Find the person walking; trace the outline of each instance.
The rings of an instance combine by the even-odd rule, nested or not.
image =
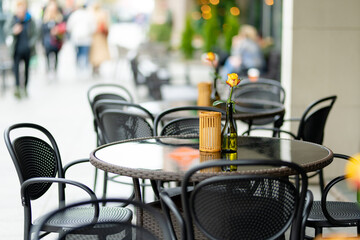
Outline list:
[[[75,45],[76,51],[77,65],[79,69],[84,70],[88,69],[89,63],[89,53],[93,35],[96,29],[96,22],[93,14],[87,9],[85,3],[81,0],[77,0],[77,9],[72,13],[70,15],[67,21],[67,26],[66,24],[67,31],[70,35],[71,42]]]
[[[100,66],[102,63],[111,59],[109,50],[107,36],[108,38],[109,24],[109,16],[106,11],[102,9],[100,3],[94,3],[92,6],[92,10],[96,20],[96,31],[95,31],[90,49],[90,62],[92,66],[93,70],[93,75],[98,75]]]
[[[27,4],[26,0],[18,0],[15,4],[15,14],[8,19],[5,24],[4,29],[6,34],[11,37],[10,53],[13,57],[14,62],[13,69],[15,77],[15,83],[16,87],[14,95],[20,99],[22,95],[27,96],[27,87],[29,80],[29,70],[30,60],[31,56],[35,55],[35,47],[38,35],[37,36],[37,32],[36,25],[30,14],[27,10]],[[24,70],[24,80],[21,84],[20,79],[20,72],[19,67],[21,62],[24,62],[25,69]]]
[[[226,60],[221,74],[224,80],[228,73],[234,72],[239,74],[239,76],[247,76],[247,71],[253,67],[261,72],[264,70],[265,61],[263,53],[260,45],[259,44],[259,37],[256,28],[250,25],[243,25],[240,30],[239,34],[233,37],[232,42],[231,54]]]
[[[43,21],[41,28],[42,38],[42,42],[45,49],[46,56],[47,62],[47,69],[49,74],[53,71],[56,72],[57,68],[58,58],[58,54],[62,46],[66,29],[66,25],[63,20],[63,16],[59,9],[58,5],[57,5],[56,1],[50,1],[44,10]]]

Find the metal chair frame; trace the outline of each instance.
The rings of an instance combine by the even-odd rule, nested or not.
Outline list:
[[[210,186],[209,191],[212,191],[211,185],[218,183],[222,185],[225,191],[227,181],[238,182],[240,188],[237,192],[238,196],[247,196],[251,198],[259,198],[260,194],[258,188],[262,182],[271,181],[278,181],[286,185],[288,189],[292,189],[288,193],[293,192],[294,204],[291,209],[291,213],[278,231],[266,239],[276,239],[284,234],[290,227],[290,239],[303,239],[305,232],[304,218],[306,219],[311,207],[312,199],[312,193],[307,190],[308,183],[306,172],[299,166],[293,163],[277,160],[240,160],[226,161],[222,160],[218,161],[214,160],[199,164],[187,171],[183,179],[181,187],[181,197],[183,216],[177,205],[171,199],[165,188],[161,190],[160,195],[164,211],[168,219],[170,225],[173,222],[169,214],[172,213],[181,228],[180,233],[181,238],[194,239],[204,234],[207,239],[215,239],[224,238],[224,236],[214,236],[204,224],[195,211],[198,205],[194,205],[198,192],[205,186]],[[261,166],[284,167],[289,168],[289,175],[293,174],[300,177],[296,179],[294,184],[288,180],[287,176],[275,176],[268,173],[263,174],[256,171],[245,172],[243,175],[235,174],[212,176],[194,185],[194,188],[189,191],[189,187],[192,183],[192,177],[199,171],[206,171],[206,169],[213,169],[217,168],[224,169],[231,166],[237,166],[237,168],[249,166]],[[212,217],[205,218],[214,224],[224,221],[216,215]],[[237,214],[235,217],[240,219],[233,219],[232,223],[239,223],[238,229],[242,229],[240,223],[242,215]],[[201,211],[209,213],[213,211],[207,207],[207,203],[203,202]],[[239,207],[240,205],[225,204],[229,209]],[[262,214],[258,214],[257,217],[262,218],[268,213],[263,211]],[[241,239],[242,236],[236,234],[236,239]],[[278,202],[283,205],[283,200]],[[261,232],[261,227],[256,230]],[[260,236],[252,236],[257,239]],[[244,180],[249,184],[245,185]],[[253,186],[249,183],[253,181]],[[273,196],[274,192],[268,196]],[[172,224],[173,232],[175,232],[174,228]],[[240,189],[243,193],[239,194]],[[224,209],[218,211],[227,211]],[[279,193],[285,194],[283,191]],[[198,227],[195,230],[194,226]]]
[[[96,124],[99,128],[101,144],[107,144],[112,142],[141,137],[148,137],[152,136],[153,132],[153,128],[152,124],[154,120],[153,116],[148,110],[141,106],[137,104],[123,101],[115,100],[99,100],[94,104],[94,108],[93,110],[95,118]],[[144,135],[139,135],[136,133],[131,133],[131,136],[126,137],[117,135],[116,134],[118,127],[120,127],[122,134],[125,134],[129,131],[125,131],[125,125],[119,126],[114,126],[117,129],[109,129],[110,125],[106,126],[103,120],[110,116],[112,116],[114,121],[118,117],[126,116],[130,119],[137,119],[143,123],[146,127],[145,131],[149,133]],[[133,185],[132,183],[128,183],[123,181],[117,181],[116,178],[120,176],[116,175],[110,177],[108,173],[104,171],[103,198],[106,198],[107,192],[107,184],[109,180],[115,182],[128,185]],[[149,184],[145,184],[145,180],[141,183],[144,195],[145,191],[144,187],[149,186]],[[135,126],[131,125],[133,126],[128,126],[130,132],[133,131]],[[134,198],[134,193],[133,193],[130,198]],[[129,111],[129,109],[133,109],[137,111]]]
[[[82,159],[71,162],[63,167],[58,147],[54,138],[48,130],[39,125],[31,123],[19,123],[9,126],[4,132],[4,136],[5,142],[16,169],[20,183],[22,204],[24,208],[24,240],[29,240],[32,226],[37,223],[38,219],[33,221],[32,212],[32,207],[31,202],[43,196],[49,189],[53,182],[58,184],[58,203],[59,207],[65,206],[65,184],[72,185],[83,190],[89,195],[92,200],[98,199],[95,194],[90,188],[83,184],[75,181],[65,179],[65,172],[71,167],[80,163],[84,163],[89,161],[89,159]],[[55,222],[47,223],[41,230],[46,232],[41,236],[45,236],[52,232],[65,228],[69,223],[78,221],[85,218],[92,217],[87,208],[83,215],[74,215],[71,217],[66,217],[59,219],[59,222]],[[112,213],[121,213],[124,220],[131,221],[130,216],[128,211],[121,208],[115,208]]]
[[[132,102],[134,101],[133,97],[129,91],[124,87],[120,85],[112,83],[99,83],[101,84],[96,84],[90,87],[87,92],[87,96],[88,102],[92,112],[93,120],[94,130],[96,134],[96,146],[100,146],[103,141],[101,138],[101,133],[96,121],[96,114],[94,111],[94,105],[97,101],[102,100],[110,99],[114,100],[118,100]],[[98,173],[98,169],[95,169],[94,184],[94,191],[96,190],[97,184]]]
[[[346,180],[346,175],[341,175],[331,180],[326,186],[323,192],[322,197],[320,201],[314,201],[310,214],[306,221],[306,226],[310,227],[315,229],[315,236],[320,236],[323,232],[323,228],[342,227],[356,227],[358,236],[360,236],[360,216],[359,199],[356,201],[332,201],[328,200],[329,193],[334,186],[340,182]],[[354,159],[349,156],[342,154],[334,153],[334,159],[340,159],[348,161],[350,160],[356,162],[359,161]],[[354,195],[358,196],[358,192],[354,191]],[[306,239],[312,239],[312,237],[306,236]]]
[[[236,99],[243,98],[247,100],[251,99],[260,100],[264,100],[277,103],[284,104],[286,96],[285,90],[279,81],[270,79],[262,78],[258,78],[255,82],[248,79],[245,79],[241,81],[237,88],[234,89],[233,98]],[[273,123],[274,127],[281,127],[282,123],[282,116],[277,115],[273,117],[249,120],[242,121],[248,124],[248,131],[251,131],[253,126],[259,126],[268,124]],[[252,112],[261,111],[263,110],[252,109]]]
[[[114,235],[120,233],[125,230],[136,234],[136,239],[171,239],[166,218],[161,214],[159,210],[147,204],[134,200],[115,198],[108,199],[85,201],[75,203],[48,213],[33,230],[34,234],[33,240],[38,240],[40,235],[42,226],[48,221],[59,215],[65,214],[72,209],[77,209],[84,206],[92,206],[93,210],[93,218],[81,223],[75,223],[65,231],[59,231],[59,237],[56,239],[67,239],[67,237],[71,235],[71,239],[94,239],[94,236],[97,236],[99,240],[105,240],[108,234],[111,239],[115,239]],[[148,228],[141,223],[141,221],[136,221],[136,223],[116,221],[109,219],[101,219],[102,209],[100,206],[105,204],[118,205],[126,205],[134,211],[139,211],[146,212],[149,218],[150,216],[153,224],[157,227]],[[130,237],[125,237],[124,239],[133,239]]]
[[[251,131],[260,130],[270,130],[276,133],[275,135],[279,137],[283,133],[284,133],[290,136],[294,139],[312,142],[318,144],[323,144],[324,135],[324,131],[327,119],[330,112],[338,96],[334,95],[333,96],[325,97],[318,100],[310,104],[305,110],[301,117],[302,118],[290,118],[283,121],[295,121],[299,122],[299,126],[296,135],[292,132],[280,129],[281,128],[270,128],[260,127],[252,128]],[[319,186],[322,193],[325,187],[323,169],[321,169],[312,174],[307,176],[310,178],[319,175]],[[248,130],[243,133],[243,135],[249,135],[250,131]]]

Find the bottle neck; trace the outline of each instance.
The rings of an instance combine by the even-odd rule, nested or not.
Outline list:
[[[233,119],[233,103],[226,103],[226,114],[227,112],[226,116],[226,120],[229,121]]]

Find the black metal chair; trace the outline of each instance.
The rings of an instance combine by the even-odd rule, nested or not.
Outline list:
[[[154,118],[152,114],[146,109],[137,104],[116,100],[99,100],[94,105],[94,112],[97,126],[99,127],[102,141],[101,144],[106,144],[112,142],[136,138],[153,136],[153,126]],[[107,192],[107,184],[109,180],[114,182],[133,185],[123,181],[117,181],[118,175],[109,176],[108,172],[104,172],[103,198],[106,198]],[[143,187],[147,185],[143,181],[142,185]]]
[[[124,87],[120,85],[112,83],[99,83],[101,84],[96,84],[90,87],[87,92],[87,97],[93,116],[93,120],[94,130],[96,134],[96,145],[99,146],[103,144],[105,140],[101,139],[102,135],[96,121],[96,116],[102,109],[97,109],[98,113],[94,112],[94,106],[97,101],[102,100],[119,100],[129,102],[133,102],[133,97],[129,91]],[[95,169],[94,186],[94,191],[96,190],[97,184],[98,173],[98,169]]]
[[[312,142],[318,144],[323,144],[324,134],[325,125],[329,114],[338,96],[331,96],[322,98],[310,104],[303,113],[301,118],[293,118],[283,121],[296,121],[300,123],[297,130],[297,134],[278,128],[267,128],[257,127],[252,129],[251,131],[258,130],[270,130],[276,132],[279,137],[283,132],[288,136],[290,136],[295,139],[300,140]],[[310,178],[319,175],[319,182],[321,193],[325,186],[324,180],[323,169],[321,169],[312,174],[308,176]],[[242,134],[248,134],[251,132],[247,131]]]
[[[236,160],[230,161],[223,160],[219,161],[209,161],[198,165],[187,171],[182,182],[182,209],[184,213],[184,218],[182,218],[181,212],[167,195],[166,189],[160,193],[162,204],[167,206],[163,208],[170,224],[172,221],[169,212],[174,213],[175,219],[180,222],[179,226],[186,225],[180,232],[186,235],[188,239],[276,239],[284,234],[290,228],[290,239],[303,239],[305,227],[303,219],[306,219],[311,207],[312,195],[307,189],[308,184],[306,172],[299,166],[293,163],[277,160]],[[281,168],[285,167],[289,169],[287,173],[301,176],[292,183],[287,176],[276,175],[277,171],[266,171],[270,166]],[[209,177],[196,184],[190,193],[188,188],[189,184],[196,180],[196,176],[199,171],[209,173]],[[244,168],[244,174],[210,175],[215,171],[219,172],[236,168],[238,171]],[[260,169],[253,171],[247,171],[249,165]]]
[[[94,110],[96,118],[97,123],[101,131],[103,142],[105,144],[116,141],[142,137],[148,137],[153,136],[153,127],[154,117],[148,110],[141,106],[137,104],[122,101],[112,100],[101,100],[94,104]]]
[[[130,92],[124,87],[120,85],[116,84],[107,83],[103,83],[101,84],[97,84],[90,87],[87,92],[87,96],[90,107],[93,114],[94,128],[95,131],[97,136],[97,146],[98,146],[103,143],[101,143],[100,135],[98,127],[96,124],[96,120],[95,120],[97,112],[96,114],[94,111],[94,106],[97,101],[102,100],[119,100],[129,102],[133,102],[133,98]],[[98,111],[101,109],[97,109]]]
[[[65,179],[65,173],[70,167],[80,163],[88,162],[88,159],[83,159],[72,162],[63,167],[58,147],[55,140],[49,131],[40,125],[29,123],[18,123],[7,128],[4,133],[5,142],[16,169],[19,179],[21,187],[21,201],[24,208],[24,240],[29,240],[31,227],[39,223],[39,219],[33,221],[32,212],[32,201],[40,198],[45,195],[53,183],[58,183],[58,206],[62,208],[65,204],[65,184],[69,185],[73,185],[85,191],[93,201],[97,199],[95,193],[85,185],[78,182]],[[41,231],[45,231],[44,236],[50,233],[65,229],[70,225],[81,222],[85,219],[92,219],[93,217],[91,209],[85,208],[80,212],[74,212],[65,216],[60,216],[55,221],[47,222],[42,226]],[[109,219],[116,221],[131,221],[132,213],[127,209],[118,207],[114,208],[112,207],[105,210],[103,217]]]
[[[195,106],[185,106],[181,107],[177,107],[168,109],[162,112],[156,116],[154,123],[154,136],[169,136],[174,135],[199,134],[199,112],[204,111],[214,111],[222,113],[224,117],[226,115],[226,111],[222,109],[213,107]],[[161,128],[160,133],[159,128]]]
[[[88,208],[92,209],[92,218],[84,220],[83,222],[76,223],[69,225],[66,231],[58,231],[59,235],[57,239],[61,240],[70,239],[88,240],[95,239],[103,240],[108,239],[134,239],[145,240],[172,239],[166,222],[166,218],[161,214],[159,210],[148,205],[137,201],[133,201],[126,199],[104,199],[102,200],[98,200],[78,202],[48,213],[33,230],[34,234],[32,240],[38,240],[41,232],[41,228],[48,222],[68,214],[70,212],[79,211],[78,209]],[[126,205],[127,209],[142,213],[147,216],[147,220],[152,222],[153,226],[149,227],[143,225],[141,219],[137,219],[137,221],[131,222],[117,221],[111,218],[102,218],[106,213],[100,206],[100,204],[110,205]],[[124,231],[133,233],[132,236],[124,236]]]
[[[237,88],[234,89],[233,98],[242,108],[246,109],[246,112],[250,112],[254,113],[264,111],[264,109],[257,107],[262,105],[252,106],[252,102],[257,101],[266,101],[270,103],[280,104],[284,104],[286,95],[284,89],[279,81],[274,80],[270,79],[260,78],[255,81],[252,81],[246,78],[240,82]],[[248,120],[241,120],[248,124],[248,130],[251,131],[253,126],[260,126],[269,124],[273,123],[274,127],[281,127],[282,123],[282,116],[276,115],[278,116],[272,117],[263,118]]]
[[[332,201],[328,200],[329,192],[330,194],[332,188],[338,184],[346,179],[346,175],[342,175],[335,178],[328,183],[325,188],[322,195],[321,201],[314,201],[312,208],[306,222],[306,226],[310,227],[315,229],[315,237],[323,233],[323,228],[344,227],[356,227],[358,236],[360,236],[360,207],[358,201]],[[342,154],[338,154],[334,153],[334,159],[352,160],[357,161],[349,156]],[[358,192],[354,191],[354,200],[357,196]],[[309,240],[314,238],[306,236]]]

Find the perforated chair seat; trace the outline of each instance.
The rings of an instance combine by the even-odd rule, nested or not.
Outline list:
[[[310,212],[309,216],[306,220],[306,226],[316,229],[314,236],[319,236],[323,233],[323,228],[352,227],[356,227],[358,236],[360,236],[360,207],[359,203],[355,200],[351,201],[340,201],[328,200],[329,192],[330,194],[331,189],[339,183],[347,179],[345,175],[341,175],[331,180],[326,186],[322,194],[322,197],[320,201],[313,201],[313,205]],[[337,153],[333,153],[334,159],[341,160],[351,160],[351,157],[347,155]],[[354,191],[352,199],[355,199],[358,193]],[[312,239],[312,237],[306,236],[307,239]]]
[[[88,214],[88,209],[93,209],[90,213],[90,218],[86,219],[79,218],[73,221],[68,223],[64,229],[58,229],[55,231],[58,235],[56,239],[61,240],[78,240],[106,240],[117,239],[125,240],[135,239],[139,240],[172,239],[168,223],[159,210],[149,205],[142,202],[126,199],[104,199],[100,200],[83,201],[74,203],[50,212],[43,217],[39,223],[32,228],[32,240],[39,240],[41,237],[41,229],[45,228],[48,222],[57,222],[58,217],[65,218],[68,216]],[[100,207],[104,202],[108,205],[127,205],[126,209],[119,211],[114,211],[106,207]],[[132,211],[136,212],[136,218],[132,221]],[[143,224],[144,221],[151,222],[151,224]],[[145,220],[144,215],[148,218]],[[116,209],[118,207],[112,207]]]
[[[326,201],[328,211],[331,212],[333,217],[339,221],[343,221],[349,224],[349,226],[357,226],[360,219],[360,208],[358,203],[354,202],[346,202],[330,201]],[[316,228],[317,227],[334,227],[334,225],[329,222],[323,213],[321,206],[321,201],[314,201],[309,216],[307,220],[307,226]],[[353,224],[350,222],[353,221]]]
[[[66,211],[60,215],[55,215],[48,220],[44,226],[44,230],[52,232],[58,231],[62,229],[70,229],[77,225],[90,223],[94,216],[94,207],[77,207],[75,208],[71,208]],[[131,222],[133,215],[131,210],[126,208],[118,207],[119,208],[113,207],[108,207],[100,207],[100,213],[99,217],[97,221],[98,223],[107,222]],[[43,220],[47,215],[35,220],[34,223],[36,225],[43,221]]]

